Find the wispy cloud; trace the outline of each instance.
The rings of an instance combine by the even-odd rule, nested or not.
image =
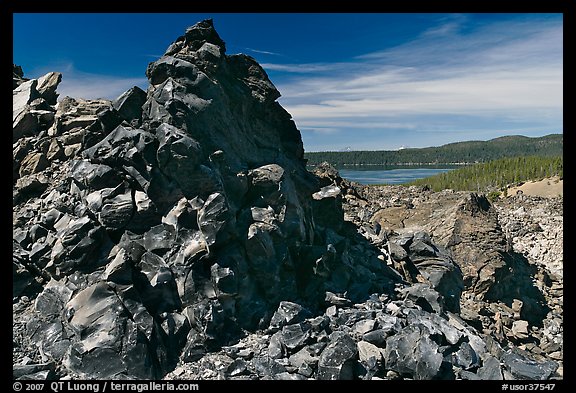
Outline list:
[[[135,77],[120,77],[109,75],[83,72],[75,68],[73,63],[66,62],[47,66],[32,71],[30,74],[32,78],[36,78],[46,73],[53,71],[62,73],[62,80],[57,89],[60,99],[66,96],[77,98],[90,99],[102,98],[111,100],[115,99],[127,90],[137,85],[146,91],[148,83],[147,79],[143,77],[139,78]]]
[[[456,33],[458,33],[469,19],[468,17],[462,14],[451,14],[441,18],[438,22],[438,24],[424,31],[422,34],[423,37],[438,37],[451,36]]]
[[[290,112],[306,139],[306,129],[320,127],[324,124],[343,133],[357,133],[363,122],[381,130],[392,128],[422,130],[444,129],[477,132],[481,123],[487,128],[497,126],[513,129],[520,124],[550,128],[552,132],[561,132],[563,103],[563,62],[562,55],[563,39],[561,23],[544,21],[504,21],[482,26],[472,26],[466,17],[455,16],[422,33],[417,39],[399,46],[358,56],[347,63],[323,64],[268,64],[263,67],[279,72],[277,85],[283,96],[281,103]]]
[[[335,133],[339,131],[337,128],[328,127],[324,126],[318,127],[314,127],[308,126],[304,131],[310,132],[317,133],[321,135],[331,134]]]
[[[105,75],[92,74],[84,77],[67,76],[63,76],[62,82],[58,89],[60,97],[69,96],[77,98],[91,99],[102,98],[113,100],[120,96],[125,91],[135,86],[138,86],[146,90],[145,84],[147,83],[147,79],[143,78],[121,78]]]
[[[268,51],[250,48],[246,47],[244,49],[254,53],[276,56],[285,57],[285,55],[279,53]]]
[[[267,70],[277,71],[300,74],[323,73],[331,71],[343,70],[350,65],[347,63],[305,63],[301,64],[293,63],[284,64],[274,63],[261,63],[261,66]]]

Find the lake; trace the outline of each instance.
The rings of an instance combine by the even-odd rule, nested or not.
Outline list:
[[[340,176],[345,179],[367,185],[370,184],[400,184],[446,172],[458,168],[457,165],[453,167],[404,167],[400,168],[374,167],[347,169],[339,169]]]

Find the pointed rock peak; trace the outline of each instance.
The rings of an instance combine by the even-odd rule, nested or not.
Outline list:
[[[215,44],[221,47],[225,50],[225,44],[216,31],[214,27],[212,19],[207,19],[202,21],[201,21],[190,27],[186,31],[185,37],[191,42],[196,41],[203,41]]]
[[[23,78],[24,76],[23,70],[22,70],[21,66],[14,64],[13,65],[13,75],[18,77]]]
[[[197,51],[207,43],[217,46],[219,49],[221,54],[224,54],[226,50],[225,43],[219,36],[214,27],[212,19],[206,19],[195,24],[187,29],[185,35],[179,37],[166,51],[165,55],[173,55],[179,52],[189,53],[191,51]]]

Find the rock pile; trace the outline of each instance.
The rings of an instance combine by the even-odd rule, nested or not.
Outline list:
[[[248,335],[231,345],[209,354],[195,362],[182,363],[165,378],[178,379],[250,380],[259,379],[301,380],[400,379],[428,380],[433,379],[489,379],[493,380],[512,379],[550,379],[558,365],[553,361],[536,362],[519,349],[505,351],[496,343],[485,339],[456,314],[449,311],[429,312],[419,305],[430,302],[440,306],[438,293],[421,284],[399,290],[395,296],[373,295],[367,300],[352,307],[330,305],[322,315],[306,318],[300,305],[283,301],[272,318],[282,323],[271,323],[269,329]]]
[[[536,274],[535,281],[537,287],[543,295],[549,310],[537,332],[539,336],[538,345],[525,344],[534,351],[557,360],[563,360],[563,198],[543,198],[535,196],[518,195],[495,204],[502,228],[514,252],[523,256],[535,269]],[[521,310],[525,309],[523,303],[517,303]]]
[[[66,97],[56,103],[60,75],[54,72],[36,80],[25,80],[21,69],[14,65],[13,198],[13,376],[22,379],[84,378],[111,379],[201,378],[206,379],[497,379],[558,378],[558,362],[492,341],[482,318],[491,315],[466,306],[467,292],[486,300],[509,295],[490,274],[505,278],[512,263],[505,258],[506,242],[500,243],[499,232],[490,226],[485,232],[494,236],[479,250],[466,245],[482,227],[450,223],[451,236],[437,237],[431,228],[397,233],[371,219],[373,215],[349,208],[354,200],[368,210],[363,194],[328,167],[313,174],[306,170],[301,136],[290,116],[276,101],[280,94],[254,59],[244,55],[225,55],[226,48],[209,19],[187,29],[146,72],[150,85],[146,92],[134,86],[115,100],[85,100]],[[527,338],[535,324],[524,317],[536,309],[533,301],[523,297],[510,318],[500,312],[504,333]],[[460,206],[458,212],[474,211],[475,217],[494,214],[478,196]],[[501,246],[481,261],[487,274],[472,279],[470,262],[491,250],[492,241]]]
[[[54,72],[49,73],[38,79],[29,80],[23,77],[23,72],[20,66],[13,65],[13,142],[17,141],[24,136],[37,134],[41,130],[47,129],[54,119],[54,109],[53,107],[56,103],[58,95],[56,89],[61,80],[62,74]]]
[[[562,374],[563,344],[563,279],[562,273],[563,251],[563,198],[543,198],[520,195],[490,203],[483,195],[447,190],[435,192],[417,187],[390,186],[380,187],[368,187],[355,184],[356,196],[349,193],[344,202],[345,217],[359,226],[359,231],[374,244],[380,246],[381,242],[374,229],[379,228],[391,238],[416,231],[427,231],[434,243],[445,248],[462,271],[464,287],[460,301],[460,316],[469,324],[504,347],[517,348],[526,351],[539,360],[557,362],[558,372]]]

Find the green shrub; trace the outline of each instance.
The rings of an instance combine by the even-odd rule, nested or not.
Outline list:
[[[501,192],[499,191],[492,191],[488,193],[487,198],[488,198],[490,202],[494,202],[498,200],[500,198]]]

